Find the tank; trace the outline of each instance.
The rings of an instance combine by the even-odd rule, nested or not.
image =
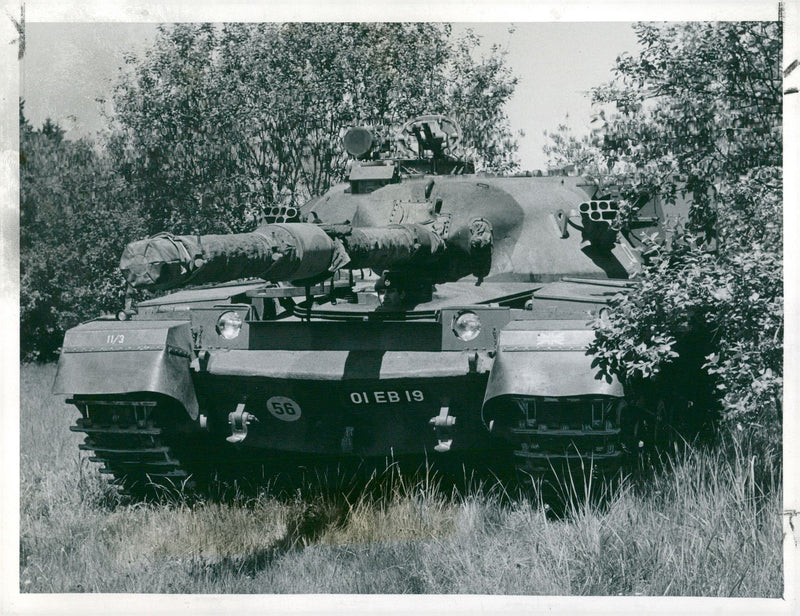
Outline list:
[[[457,155],[460,131],[456,122],[444,116],[424,116],[410,120],[387,146],[365,128],[350,129],[343,142],[353,158],[346,181],[299,208],[274,208],[254,232],[231,235],[181,236],[164,233],[127,245],[119,267],[131,287],[173,291],[67,331],[53,388],[81,411],[73,430],[87,434],[81,447],[124,485],[179,483],[212,470],[236,474],[253,464],[288,469],[319,462],[400,459],[444,461],[510,460],[518,469],[533,473],[580,463],[608,471],[658,437],[670,405],[627,391],[614,377],[600,374],[586,348],[594,336],[591,324],[615,295],[630,289],[641,266],[641,238],[661,231],[663,215],[657,199],[642,204],[630,228],[617,232],[612,225],[618,211],[614,193],[579,177],[533,175],[502,177],[479,175]]]

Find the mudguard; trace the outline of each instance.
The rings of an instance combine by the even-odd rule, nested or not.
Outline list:
[[[544,329],[533,322],[514,322],[500,333],[496,358],[490,373],[483,404],[484,408],[492,400],[503,395],[555,397],[569,397],[589,395],[623,397],[623,386],[617,379],[600,375],[598,369],[592,366],[593,357],[587,354],[587,348],[594,336],[593,330],[583,329]]]
[[[227,350],[212,353],[207,366],[208,374],[231,377],[255,377],[292,380],[343,381],[358,379],[399,379],[412,377],[416,379],[459,377],[470,373],[470,358],[468,352],[414,352],[402,351],[374,352],[343,351]]]
[[[169,396],[182,404],[192,419],[198,418],[199,409],[189,367],[192,354],[192,338],[189,323],[184,321],[94,321],[72,328],[66,334],[52,393],[76,395],[106,395],[151,392]]]

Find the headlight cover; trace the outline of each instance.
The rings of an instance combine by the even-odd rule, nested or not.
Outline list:
[[[467,342],[475,339],[480,334],[481,328],[481,323],[477,314],[470,311],[464,311],[457,314],[453,319],[452,330],[455,336],[461,340]]]
[[[216,326],[217,333],[222,337],[229,340],[235,338],[239,335],[243,321],[241,316],[236,311],[229,311],[222,314],[218,319]]]

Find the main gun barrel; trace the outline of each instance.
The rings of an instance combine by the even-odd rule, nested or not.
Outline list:
[[[419,224],[401,224],[384,227],[352,227],[348,225],[325,226],[308,223],[264,224],[253,232],[227,235],[175,235],[164,233],[128,244],[121,257],[120,268],[128,283],[137,288],[168,289],[190,284],[223,282],[252,277],[259,277],[269,281],[301,281],[325,276],[345,267],[350,269],[369,268],[379,271],[401,266],[424,266],[435,262],[445,250],[444,241],[431,229]]]

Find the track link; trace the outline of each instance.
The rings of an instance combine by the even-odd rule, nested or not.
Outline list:
[[[112,475],[124,489],[134,492],[148,491],[160,487],[176,487],[192,483],[191,470],[177,451],[178,435],[165,426],[159,425],[167,409],[164,402],[153,399],[138,400],[82,398],[76,397],[66,402],[76,405],[83,415],[69,430],[86,434],[84,442],[78,449],[93,452],[88,460],[103,464],[100,473]]]
[[[558,476],[576,471],[581,475],[612,472],[618,470],[625,456],[619,423],[618,405],[614,400],[570,398],[555,399],[541,398],[521,398],[516,400],[506,417],[506,424],[503,430],[503,437],[510,447],[516,470],[528,474],[554,473]]]

